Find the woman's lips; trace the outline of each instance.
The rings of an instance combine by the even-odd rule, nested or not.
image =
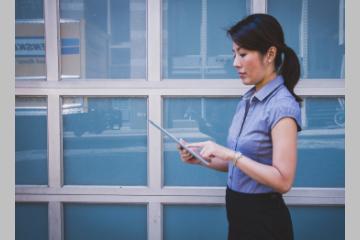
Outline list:
[[[239,72],[240,77],[243,78],[246,76],[246,73],[243,73]]]

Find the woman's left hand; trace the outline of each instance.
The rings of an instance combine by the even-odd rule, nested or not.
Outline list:
[[[195,143],[187,144],[188,147],[200,148],[201,149],[200,154],[203,158],[207,159],[218,158],[223,160],[224,161],[229,161],[233,159],[235,154],[236,153],[232,150],[218,144],[212,141],[207,141],[203,142],[199,142]]]

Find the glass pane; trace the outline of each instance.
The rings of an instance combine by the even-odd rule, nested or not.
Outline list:
[[[146,99],[138,98],[128,98],[64,97],[62,106],[63,122],[63,132],[64,184],[103,185],[147,185],[147,103]]]
[[[15,75],[17,79],[46,79],[45,48],[44,25],[43,4],[43,0],[15,0],[15,15],[16,19],[15,26]]]
[[[303,78],[344,78],[344,60],[345,54],[344,27],[345,23],[344,16],[344,0],[336,0],[332,1],[320,0],[315,1],[301,0],[285,1],[287,0],[268,0],[268,13],[273,15],[278,18],[284,29],[286,42],[295,50],[301,60],[301,70]]]
[[[48,228],[48,203],[15,203],[15,230],[16,240],[25,240],[32,239],[41,240],[45,240],[49,239]]]
[[[164,127],[176,136],[183,139],[188,142],[193,142],[211,140],[215,141],[221,145],[226,146],[226,141],[229,127],[239,99],[235,98],[194,98],[178,99],[166,98],[164,102]],[[196,186],[226,186],[227,173],[210,170],[198,165],[184,164],[179,157],[175,142],[166,137],[164,143],[164,163],[165,185]]]
[[[60,30],[61,40],[61,68],[62,78],[88,78],[131,79],[144,79],[146,75],[146,0],[124,0],[120,1],[116,0],[101,1],[93,0],[60,0],[60,8],[61,26]]]
[[[16,97],[15,104],[15,177],[15,184],[25,184],[30,185],[35,184],[46,185],[48,182],[48,166],[47,162],[48,158],[47,139],[47,100],[43,97]]]
[[[176,205],[168,205],[164,207],[164,240],[189,239],[226,239],[227,233],[227,228],[228,224],[226,218],[226,211],[224,206],[202,206],[188,205],[184,206]],[[294,239],[304,239],[309,240],[326,239],[333,240],[344,239],[345,216],[344,207],[303,207],[293,206],[288,208],[290,209],[294,230]],[[216,226],[210,228],[207,226]]]
[[[182,1],[172,0],[163,0],[163,7],[163,78],[176,79],[195,79],[213,78],[238,79],[238,76],[232,66],[233,60],[231,51],[232,47],[231,39],[227,37],[225,30],[249,13],[249,5],[247,0],[227,0],[226,2],[214,0],[186,0]]]
[[[66,240],[73,240],[85,239],[89,240],[108,239],[130,239],[147,240],[147,208],[143,205],[116,205],[94,204],[64,204],[64,234]]]
[[[345,214],[344,207],[290,207],[291,216],[294,228],[294,239],[319,240],[319,239],[334,240],[338,240],[345,239]]]
[[[300,132],[298,142],[298,166],[294,185],[300,187],[345,187],[345,128],[345,98],[306,98],[304,104],[302,111],[303,115],[303,131]]]
[[[224,206],[202,206],[188,205],[184,206],[176,205],[169,205],[164,207],[163,211],[164,221],[164,231],[163,235],[165,240],[197,240],[201,239],[212,240],[227,239],[227,228],[226,211]]]

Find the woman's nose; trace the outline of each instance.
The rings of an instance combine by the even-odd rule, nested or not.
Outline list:
[[[233,66],[236,67],[240,67],[241,63],[239,57],[235,56],[233,63]]]

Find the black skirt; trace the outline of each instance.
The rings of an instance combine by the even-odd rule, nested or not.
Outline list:
[[[282,195],[279,193],[264,193],[256,194],[240,193],[227,188],[226,193],[226,203],[227,217],[229,225],[228,234],[228,240],[293,240],[293,232],[292,223],[289,211],[284,202]]]

